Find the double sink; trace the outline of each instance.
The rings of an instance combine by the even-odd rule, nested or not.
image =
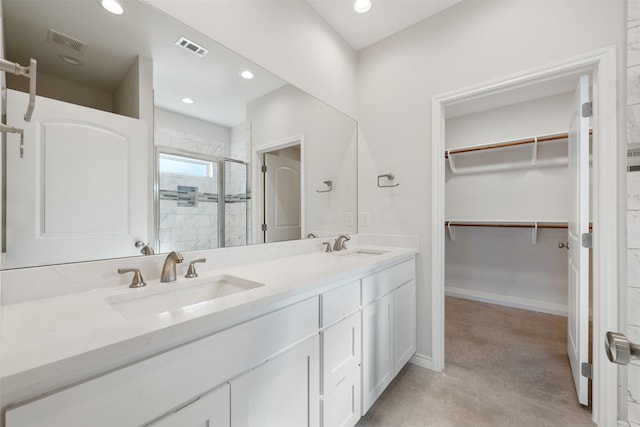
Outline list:
[[[257,288],[264,286],[263,284],[232,275],[223,274],[218,276],[196,278],[158,285],[151,287],[136,289],[120,294],[107,297],[105,299],[112,309],[127,319],[136,319],[156,315],[169,315],[177,310],[188,313],[196,311],[210,301],[223,297]],[[384,254],[388,251],[362,249],[356,249],[336,252],[332,256],[346,257],[360,259]]]

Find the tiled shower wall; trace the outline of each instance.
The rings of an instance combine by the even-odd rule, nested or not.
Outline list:
[[[627,257],[628,263],[627,286],[627,336],[632,342],[640,343],[640,171],[628,171],[627,176],[627,244],[628,252]],[[629,152],[634,153],[640,150],[640,0],[628,0],[628,19],[627,34],[628,38],[627,63],[627,121]],[[631,426],[640,427],[640,361],[634,361],[627,368],[627,391],[628,419]]]
[[[194,207],[178,206],[176,201],[160,200],[159,235],[160,251],[165,252],[173,250],[183,251],[205,249],[218,247],[218,205],[214,202],[200,202]],[[248,161],[248,145],[244,133],[244,125],[239,128],[230,142],[218,141],[189,133],[190,132],[156,125],[154,138],[156,146],[175,148],[217,157],[232,158],[243,161]],[[246,209],[242,208],[250,203],[231,203],[225,210],[228,217],[225,226],[225,246],[244,244],[249,232],[247,228]],[[178,185],[198,187],[198,193],[217,193],[217,181],[208,179],[171,174],[164,174],[159,184],[161,190],[177,191]],[[245,182],[245,176],[235,176],[241,173],[241,168],[234,168],[232,173],[226,173],[226,179],[232,182]]]

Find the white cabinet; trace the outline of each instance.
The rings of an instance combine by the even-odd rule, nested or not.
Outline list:
[[[5,427],[93,426],[102,427],[143,425],[149,427],[352,427],[371,406],[415,351],[415,261],[410,259],[358,280],[336,285],[322,293],[307,294],[292,304],[278,307],[257,317],[245,319],[230,327],[186,344],[26,402],[5,408]]]
[[[232,427],[319,427],[319,419],[319,337],[315,336],[287,352],[272,359],[250,371],[230,381],[231,391],[231,413]]]
[[[394,376],[405,365],[416,351],[416,290],[415,281],[413,280],[394,291],[393,314],[394,362],[395,369]]]
[[[323,344],[322,348],[323,384],[323,393],[327,394],[341,381],[354,370],[359,368],[361,360],[361,330],[360,313],[356,312],[347,318],[332,326],[322,332],[322,340]]]
[[[361,404],[361,382],[360,369],[356,369],[349,375],[341,380],[338,384],[329,394],[324,396],[322,401],[323,427],[351,427],[355,425],[360,418]]]
[[[362,319],[362,416],[366,413],[371,406],[415,352],[416,338],[415,283],[415,263],[411,260],[382,271],[374,275],[366,277],[362,280],[362,296],[363,300]]]
[[[388,294],[363,308],[362,335],[362,356],[363,360],[362,367],[362,389],[363,393],[362,410],[363,416],[394,377],[395,372],[393,354],[393,338],[392,334],[393,328],[393,294]]]
[[[225,384],[210,392],[202,396],[193,402],[171,413],[157,421],[146,425],[150,427],[230,427],[230,396],[229,383]]]
[[[336,288],[321,295],[321,321],[323,327],[321,331],[322,401],[322,427],[353,427],[360,418],[361,396],[361,330],[362,332],[360,305],[361,295],[360,280]]]

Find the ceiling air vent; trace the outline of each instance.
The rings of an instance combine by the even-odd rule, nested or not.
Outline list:
[[[87,45],[87,43],[81,41],[73,38],[57,31],[50,29],[48,33],[47,40],[52,43],[66,47],[75,51],[79,53],[83,53]]]
[[[180,38],[175,44],[184,48],[192,52],[201,57],[202,57],[208,53],[208,50],[205,48],[184,37],[180,37]]]

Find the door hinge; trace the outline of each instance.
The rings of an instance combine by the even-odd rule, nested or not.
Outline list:
[[[582,117],[592,117],[593,113],[593,106],[592,102],[585,102],[587,103],[582,104]]]
[[[582,236],[582,247],[587,248],[592,248],[593,246],[592,237],[592,233],[583,233]]]
[[[261,227],[261,231],[267,231],[267,226],[266,224],[262,224]]]
[[[267,171],[267,167],[266,165],[262,165],[261,170],[262,173],[266,173]]]
[[[581,364],[581,372],[582,376],[587,377],[585,378],[592,379],[593,377],[593,368],[592,364],[585,362]]]

